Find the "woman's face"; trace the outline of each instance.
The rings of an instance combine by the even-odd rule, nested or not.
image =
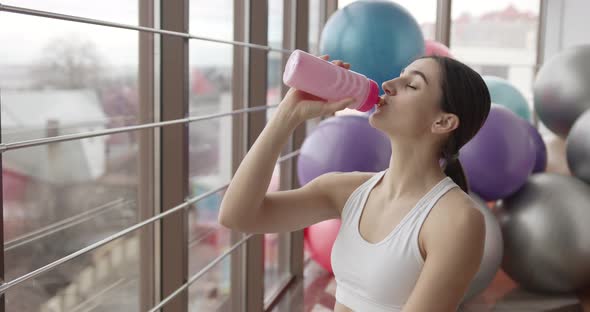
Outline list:
[[[386,94],[382,98],[382,104],[378,105],[375,112],[370,117],[370,125],[386,133],[392,137],[420,138],[433,132],[433,125],[445,115],[440,106],[442,96],[441,79],[441,71],[437,62],[431,59],[419,59],[407,66],[397,78],[385,82],[381,85]]]

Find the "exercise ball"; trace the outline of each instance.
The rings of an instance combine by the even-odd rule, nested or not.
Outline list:
[[[553,132],[563,138],[567,136],[572,125],[583,112],[590,108],[590,73],[590,45],[583,45],[576,47],[570,48],[552,57],[542,66],[537,75],[534,84],[534,103],[536,112],[543,124]]]
[[[333,272],[331,262],[331,252],[339,230],[341,225],[340,219],[330,219],[311,225],[304,230],[305,232],[304,237],[307,241],[307,246],[310,253],[310,257],[318,263],[322,267],[332,274]]]
[[[568,166],[572,173],[574,175],[587,183],[590,183],[590,110],[589,110],[580,116],[571,129],[566,141],[566,153]]]
[[[504,107],[496,104],[492,104],[489,114],[484,124],[477,134],[466,144],[460,150],[460,160],[472,191],[482,197],[485,201],[489,201],[501,199],[513,193],[523,185],[532,171],[535,161],[535,150],[530,141],[530,136],[527,123],[511,111]]]
[[[496,217],[484,201],[477,195],[471,192],[470,195],[475,202],[478,210],[483,214],[486,228],[485,233],[485,239],[483,256],[480,265],[479,269],[475,276],[471,282],[465,295],[462,301],[466,301],[476,296],[485,290],[490,285],[496,274],[501,264],[503,255],[503,240],[499,224]]]
[[[332,172],[351,172],[355,171],[372,172],[378,172],[386,169],[389,165],[391,154],[391,146],[387,136],[370,125],[367,116],[349,115],[342,115],[325,119],[314,129],[304,141],[300,150],[297,167],[299,182],[302,185],[325,173]]]
[[[321,54],[327,54],[333,59],[339,59],[351,64],[351,70],[358,72],[377,82],[379,86],[384,82],[398,76],[404,68],[417,58],[424,54],[424,40],[420,26],[414,18],[405,8],[391,1],[356,1],[335,12],[327,21],[322,31],[319,45]]]
[[[525,289],[536,292],[549,293],[568,293],[590,285],[590,228],[587,223],[590,218],[590,210],[588,206],[590,202],[590,186],[573,177],[549,173],[539,173],[531,176],[523,187],[516,193],[503,200],[498,216],[504,240],[504,255],[502,267],[505,272]]]
[[[531,115],[528,103],[526,99],[519,90],[506,80],[495,76],[482,76],[488,88],[492,102],[503,106],[507,108],[523,119],[530,123],[531,120]]]
[[[452,57],[452,56],[448,47],[441,43],[433,40],[425,40],[425,51],[424,55],[427,56],[437,56]]]
[[[533,173],[545,172],[547,165],[547,149],[544,141],[541,135],[537,129],[532,124],[528,124],[529,131],[531,143],[533,145],[535,152],[535,161],[532,172]]]

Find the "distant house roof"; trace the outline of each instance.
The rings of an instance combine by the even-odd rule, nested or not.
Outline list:
[[[60,135],[104,129],[108,119],[94,90],[28,90],[8,91],[2,90],[0,94],[1,102],[2,142],[6,143],[41,138],[54,135]],[[79,182],[97,178],[105,171],[105,137],[96,137],[83,140],[78,140],[9,151],[3,154],[3,159],[5,167],[23,175],[36,179],[57,183]]]
[[[539,19],[533,12],[527,11],[519,11],[516,7],[511,4],[506,7],[506,8],[502,10],[494,11],[487,13],[481,16],[480,19],[485,21],[490,20],[501,20],[506,21],[525,20],[529,20],[533,21]]]
[[[48,120],[53,120],[57,122],[60,127],[69,127],[77,125],[92,124],[100,124],[103,128],[107,121],[107,117],[102,108],[96,92],[89,89],[82,89],[78,90],[3,90],[0,92],[1,100],[1,111],[2,115],[1,119],[3,131],[8,128],[46,128]]]
[[[510,4],[503,9],[491,11],[485,13],[480,16],[474,16],[467,12],[463,12],[457,17],[452,20],[452,22],[458,24],[473,23],[477,23],[483,21],[505,21],[509,22],[520,21],[524,20],[527,21],[535,21],[539,18],[535,13],[528,11],[521,11],[517,8],[514,5]]]

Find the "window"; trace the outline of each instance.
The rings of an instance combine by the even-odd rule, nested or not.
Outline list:
[[[532,108],[532,86],[536,61],[537,42],[540,4],[538,0],[507,0],[483,2],[475,2],[467,0],[454,0],[452,4],[451,42],[450,47],[454,56],[473,67],[483,75],[492,75],[507,79],[524,94]]]
[[[3,143],[92,131],[135,124],[139,123],[139,35],[137,31],[104,27],[4,12],[0,12],[0,42],[4,43],[0,52],[1,125]],[[4,223],[4,258],[7,280],[11,280],[92,244],[138,222],[144,214],[138,204],[140,147],[139,135],[136,131],[19,149],[4,153],[2,167]],[[40,275],[9,290],[6,297],[6,311],[23,311],[71,310],[90,305],[102,309],[139,310],[140,265],[139,232],[135,232]],[[110,0],[98,2],[56,1],[21,1],[4,1],[5,4],[136,25],[139,21],[139,2]]]
[[[481,75],[486,75],[499,77],[504,79],[508,79],[509,66],[503,65],[481,65],[480,70],[479,70]]]
[[[225,44],[196,40],[189,40],[189,116],[199,116],[227,112],[233,109],[232,96],[233,46]],[[209,120],[189,123],[189,191],[192,196],[200,196],[229,182],[232,175],[232,116],[228,116]],[[199,201],[189,209],[189,238],[188,242],[189,264],[189,278],[201,270],[222,253],[231,245],[230,237],[231,231],[216,223],[223,192],[219,192]],[[214,2],[203,0],[191,0],[189,4],[189,32],[195,35],[224,40],[233,40],[233,0],[223,0]],[[215,266],[189,288],[189,311],[214,311],[222,305],[228,303],[230,292],[230,278],[231,262],[229,257]]]
[[[309,24],[308,28],[309,48],[310,53],[317,55],[319,52],[319,41],[321,33],[320,32],[321,28],[320,21],[321,23],[320,17],[321,7],[320,7],[323,1],[319,0],[309,0],[309,13],[308,11]]]
[[[435,36],[437,1],[435,0],[423,0],[419,1],[411,0],[390,0],[396,3],[407,9],[413,16],[421,27],[424,38],[434,40]],[[338,8],[342,8],[357,0],[338,0]]]
[[[15,311],[144,311],[168,297],[170,286],[181,285],[203,269],[208,268],[188,289],[188,311],[232,310],[244,302],[243,284],[243,266],[264,265],[265,299],[277,294],[289,272],[289,234],[267,235],[264,257],[238,248],[213,267],[211,261],[228,251],[228,247],[245,237],[240,233],[232,232],[216,223],[223,191],[209,195],[181,212],[177,203],[208,193],[230,181],[235,156],[243,156],[241,140],[235,133],[260,127],[265,121],[260,120],[235,128],[237,118],[226,116],[172,127],[172,132],[188,131],[188,142],[163,138],[171,131],[130,131],[11,150],[3,153],[2,172],[4,249],[1,254],[8,282],[102,240],[122,232],[155,215],[154,211],[176,209],[172,222],[182,227],[168,226],[169,214],[160,222],[151,223],[55,267],[8,290],[0,310]],[[171,36],[0,11],[0,73],[1,143],[10,143],[149,123],[173,115],[202,116],[236,110],[234,95],[243,90],[248,75],[261,77],[266,73],[255,70],[234,77],[234,66],[251,64],[233,64],[237,49],[228,44],[185,38],[188,43],[188,64],[167,56],[180,50],[173,45],[160,44]],[[107,0],[95,3],[66,0],[6,0],[3,4],[116,23],[168,29],[180,19],[188,18],[188,33],[213,39],[234,40],[234,22],[261,15],[234,0],[174,2],[163,1]],[[281,98],[283,64],[287,55],[275,51],[268,53],[267,92],[256,104],[277,105]],[[283,7],[285,0],[268,0],[268,46],[284,48],[283,25],[289,6]],[[310,29],[316,48],[321,26],[319,12],[310,8]],[[280,184],[280,170],[277,164],[269,191],[290,186]],[[179,268],[175,263],[188,263],[188,275],[169,274]],[[170,100],[186,84],[186,102]],[[178,245],[176,239],[185,233],[184,222],[188,223],[187,244]],[[186,155],[163,147],[169,144],[183,149],[188,144]],[[310,5],[318,9],[326,3],[320,0],[310,0]],[[270,118],[275,110],[257,113]],[[166,306],[185,303],[175,298]],[[248,304],[260,299],[250,293]],[[255,261],[242,263],[243,255]]]
[[[264,281],[265,297],[272,295],[281,282],[282,272],[280,257],[280,245],[284,238],[287,234],[272,233],[264,235],[264,257],[265,277]],[[278,105],[282,98],[282,89],[283,57],[288,57],[288,55],[283,56],[283,53],[271,51],[267,55],[267,105]],[[268,46],[275,48],[283,48],[284,41],[283,34],[283,26],[285,11],[283,0],[268,0]],[[279,190],[280,175],[280,167],[277,163],[274,170],[269,187],[269,191],[275,191]],[[271,118],[277,109],[271,109],[267,111],[267,122]]]

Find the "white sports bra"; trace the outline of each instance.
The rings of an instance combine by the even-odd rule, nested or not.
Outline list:
[[[451,178],[447,177],[442,180],[423,196],[394,229],[382,241],[375,243],[369,243],[361,235],[359,229],[359,220],[370,192],[384,175],[386,170],[378,173],[357,188],[349,197],[342,211],[342,223],[331,253],[331,262],[337,286],[335,295],[337,301],[355,311],[368,312],[381,312],[400,311],[412,292],[423,266],[424,262],[419,249],[418,236],[423,223],[436,202],[447,192],[457,186]]]

